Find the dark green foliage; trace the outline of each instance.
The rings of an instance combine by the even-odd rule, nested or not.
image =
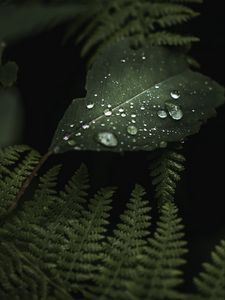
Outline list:
[[[170,147],[169,149],[162,150],[155,154],[150,165],[151,175],[153,178],[152,182],[155,187],[155,196],[160,206],[164,203],[169,201],[170,202],[174,201],[174,197],[177,183],[180,179],[180,174],[184,169],[184,165],[185,159],[183,155],[178,152],[178,149]]]
[[[146,40],[150,41],[154,45],[171,45],[175,46],[182,45],[188,45],[199,40],[198,38],[188,35],[180,34],[178,30],[174,30],[174,27],[185,23],[198,15],[198,13],[188,6],[192,3],[202,3],[198,0],[189,1],[137,0],[119,0],[113,1],[97,0],[94,2],[100,6],[97,12],[93,11],[93,15],[88,17],[84,15],[80,20],[82,24],[85,24],[85,28],[78,34],[77,41],[83,43],[82,55],[86,55],[94,49],[95,53],[97,48],[97,53],[106,46],[114,44],[127,37],[131,37],[133,46],[137,47],[145,44]],[[67,38],[72,36],[79,26],[75,23],[67,34]],[[93,56],[92,61],[96,58]]]
[[[224,88],[204,75],[190,70],[184,54],[164,47],[157,47],[146,45],[138,50],[134,50],[129,47],[129,41],[125,40],[109,48],[98,57],[87,77],[87,95],[85,99],[77,99],[72,102],[58,126],[50,149],[57,153],[72,150],[126,151],[150,150],[166,147],[168,142],[178,142],[186,137],[199,131],[201,125],[209,118],[215,115],[215,108],[224,103]]]
[[[177,215],[177,209],[175,205],[171,203],[167,203],[162,206],[161,216],[157,225],[157,229],[154,235],[155,236],[148,241],[148,247],[146,247],[146,253],[142,260],[140,268],[136,275],[136,277],[131,284],[129,293],[133,295],[130,299],[144,299],[148,300],[155,299],[155,300],[162,299],[183,299],[184,295],[177,291],[177,287],[182,283],[182,276],[181,267],[185,262],[183,256],[186,252],[186,242],[182,239],[184,238],[182,220]]]
[[[132,194],[130,201],[128,202],[126,211],[121,217],[121,221],[114,231],[113,236],[108,238],[105,249],[104,260],[100,270],[100,274],[97,276],[96,281],[97,286],[94,290],[94,295],[88,295],[92,299],[127,299],[127,296],[125,292],[127,283],[132,280],[138,266],[143,255],[147,242],[147,237],[149,236],[150,216],[149,214],[150,210],[148,201],[143,200],[144,190],[141,186],[137,185]]]
[[[2,300],[16,299],[20,300],[71,299],[108,299],[129,300],[189,299],[189,295],[184,295],[178,288],[182,282],[182,266],[185,262],[186,244],[184,240],[183,226],[175,204],[168,202],[162,205],[160,212],[160,218],[153,236],[150,235],[150,211],[149,202],[144,199],[144,189],[138,185],[134,188],[126,209],[112,234],[108,232],[109,214],[114,189],[110,188],[101,189],[90,201],[86,190],[89,188],[87,170],[84,165],[76,172],[63,191],[59,192],[57,186],[57,178],[61,166],[55,166],[42,177],[34,195],[24,201],[10,217],[2,220],[2,225],[0,231],[0,296]],[[224,241],[212,255],[213,263],[204,265],[204,270],[195,281],[200,293],[192,295],[190,299],[197,299],[222,300],[224,292]],[[17,174],[25,170],[22,163],[13,170],[14,166],[24,151],[29,151],[24,145],[1,150],[1,175],[0,182],[3,195],[7,194],[9,187],[4,185],[5,179],[11,176],[13,186],[17,185]],[[0,198],[0,208],[5,207],[4,199]]]
[[[1,203],[0,210],[0,217],[2,217],[8,213],[15,204],[15,199],[22,186],[27,177],[31,174],[34,168],[37,164],[39,162],[40,156],[36,151],[32,150],[25,146],[20,146],[16,147],[11,147],[6,150],[0,150],[0,199]]]
[[[223,240],[220,244],[216,246],[214,251],[212,253],[211,263],[203,263],[203,271],[196,277],[194,281],[197,288],[199,292],[199,297],[195,298],[198,300],[223,300],[225,297],[225,241]]]

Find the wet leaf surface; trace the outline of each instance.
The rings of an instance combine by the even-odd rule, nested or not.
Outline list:
[[[198,132],[202,123],[215,114],[215,108],[221,105],[224,101],[224,89],[213,80],[199,73],[191,71],[184,56],[175,50],[162,47],[153,47],[148,45],[137,51],[130,49],[128,41],[123,41],[105,51],[97,60],[88,74],[86,87],[87,91],[86,99],[74,99],[59,124],[52,142],[50,149],[58,153],[72,150],[115,151],[121,152],[125,151],[144,150],[149,151],[161,147],[166,147],[167,143],[179,141]]]

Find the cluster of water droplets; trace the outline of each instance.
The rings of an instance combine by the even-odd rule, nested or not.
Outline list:
[[[181,108],[180,105],[172,103],[173,102],[168,101],[166,102],[165,103],[165,109],[162,109],[157,112],[159,118],[164,119],[168,117],[168,114],[172,119],[177,120],[181,120],[183,117],[183,113]],[[171,90],[170,97],[174,100],[178,100],[181,96],[180,92],[177,90],[173,90],[172,92]]]

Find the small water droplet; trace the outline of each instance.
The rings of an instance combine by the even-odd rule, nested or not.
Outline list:
[[[145,107],[143,106],[140,107],[141,110],[145,110]]]
[[[159,89],[159,85],[156,84],[155,87],[157,89]]]
[[[142,60],[146,60],[146,57],[144,56],[142,56]]]
[[[92,109],[94,107],[94,103],[89,103],[91,104],[87,104],[86,108],[87,106],[87,109]]]
[[[107,147],[116,147],[118,145],[118,141],[116,137],[113,133],[107,132],[101,132],[103,133],[99,133],[97,137],[98,142]]]
[[[173,90],[170,94],[173,99],[179,99],[180,97],[180,92],[177,90]]]
[[[78,136],[76,137],[81,136],[81,133],[80,132],[76,133],[75,136]]]
[[[95,97],[99,96],[97,95],[99,94],[94,94]]]
[[[133,118],[136,118],[136,114],[131,114],[132,119]]]
[[[120,107],[119,112],[124,112],[124,110],[125,109],[121,108]]]
[[[169,113],[169,115],[173,118],[171,119],[178,120],[182,119],[183,115],[183,113],[180,107],[180,106],[167,102],[168,103],[165,103]]]
[[[123,113],[122,112],[121,117],[126,117],[126,115],[127,114]]]
[[[107,116],[111,116],[112,115],[112,111],[110,109],[106,109],[104,112],[104,115]]]
[[[71,124],[70,126],[72,129],[75,125],[76,124]]]
[[[108,104],[107,107],[110,108],[113,106],[110,104]]]
[[[124,63],[127,61],[125,59],[121,59],[121,62]]]
[[[64,141],[68,141],[70,136],[69,134],[66,134],[63,138]]]
[[[138,131],[138,129],[136,127],[131,125],[132,126],[128,126],[127,128],[127,132],[131,135],[136,135]]]
[[[167,112],[163,110],[159,110],[157,114],[158,114],[159,117],[163,119],[167,117]]]

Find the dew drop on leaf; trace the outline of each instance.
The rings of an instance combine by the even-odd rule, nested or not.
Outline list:
[[[183,113],[180,107],[180,106],[173,104],[169,102],[167,102],[165,103],[168,110],[169,114],[172,118],[172,119],[177,120],[179,120],[183,118]]]
[[[116,137],[113,133],[107,132],[102,132],[98,134],[97,139],[98,142],[107,147],[116,147],[118,145],[118,141]]]
[[[69,139],[69,134],[66,134],[63,138],[64,141],[68,141]]]
[[[110,109],[106,109],[104,112],[104,115],[107,116],[111,116],[112,115],[112,111]]]
[[[167,112],[163,110],[159,110],[158,113],[157,113],[160,118],[163,119],[167,117]]]
[[[131,135],[136,135],[138,131],[138,129],[134,126],[128,126],[127,128],[127,132]]]
[[[92,109],[94,107],[94,103],[89,103],[91,104],[87,104],[86,108],[87,106],[87,109]]]
[[[88,129],[90,126],[87,124],[85,124],[81,127],[84,129]]]
[[[175,90],[170,93],[170,94],[173,99],[179,99],[180,97],[180,92],[176,90]]]

